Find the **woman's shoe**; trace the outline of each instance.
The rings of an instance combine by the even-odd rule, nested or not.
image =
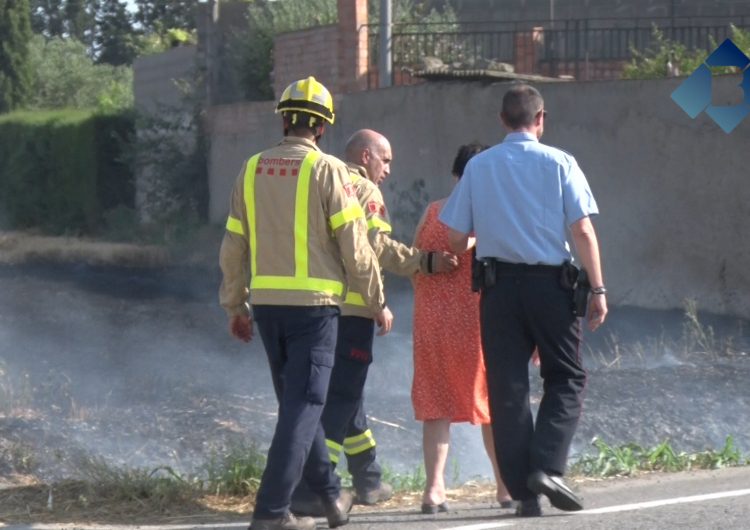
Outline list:
[[[444,513],[449,511],[449,508],[447,502],[443,502],[439,504],[433,504],[423,503],[421,507],[421,512],[424,514],[431,514]]]

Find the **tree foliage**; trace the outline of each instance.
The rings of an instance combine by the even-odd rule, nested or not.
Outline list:
[[[85,44],[87,54],[99,63],[117,66],[130,64],[140,55],[160,52],[177,45],[195,41],[195,10],[198,0],[136,0],[135,5],[138,10],[134,13],[128,10],[128,0],[31,0],[30,11],[33,31],[48,38],[72,38]]]
[[[455,24],[457,21],[456,13],[450,3],[446,2],[436,7],[434,2],[420,2],[413,0],[394,0],[392,4],[392,23],[397,24],[423,25],[426,32],[429,25],[436,24]],[[368,17],[370,25],[379,23],[380,17],[380,0],[369,0],[368,9]],[[442,26],[432,28],[433,31],[437,31],[446,30]]]
[[[273,66],[273,40],[276,35],[283,33],[337,22],[337,0],[250,0],[248,7],[248,29],[233,36],[230,40],[230,55],[233,69],[245,91],[246,98],[253,100],[263,100],[272,99],[274,94],[271,77]],[[455,23],[456,19],[455,13],[447,2],[439,10],[414,0],[393,0],[393,22],[415,24],[419,23],[450,22]],[[379,0],[370,0],[368,7],[368,17],[371,25],[378,22]]]
[[[22,106],[28,96],[30,72],[30,67],[28,63],[28,42],[31,36],[31,30],[28,0],[0,0],[0,113],[9,111]]]
[[[107,110],[130,108],[133,102],[132,83],[132,68],[123,66],[117,67],[105,64],[97,64],[87,55],[85,44],[74,39],[57,37],[48,40],[40,35],[35,35],[29,45],[30,54],[29,61],[33,72],[29,107],[37,109],[78,108],[96,108]]]
[[[140,26],[139,30],[144,34],[158,34],[162,39],[167,40],[167,33],[172,29],[179,29],[192,32],[196,29],[196,20],[195,13],[199,0],[134,0],[137,7],[135,15],[135,22]]]
[[[632,61],[623,68],[622,79],[656,79],[679,75],[688,75],[705,61],[711,51],[700,49],[688,49],[685,45],[667,38],[659,28],[654,27],[652,31],[653,42],[649,48],[643,51],[632,49]],[[731,39],[745,54],[750,54],[750,32],[731,25]],[[718,44],[711,38],[711,49],[715,48]],[[734,70],[730,68],[721,70],[726,73],[730,73]]]
[[[71,37],[87,44],[92,44],[97,0],[30,0],[32,29],[36,33],[40,33],[48,37]]]
[[[118,66],[131,64],[138,55],[140,50],[138,37],[133,27],[132,15],[127,10],[126,5],[119,0],[100,0],[96,14],[96,36],[94,45],[97,62]]]
[[[197,43],[197,36],[195,31],[191,31],[175,28],[166,31],[163,35],[154,33],[139,36],[138,41],[138,47],[139,55],[148,55],[163,52],[171,48],[182,45],[189,45]]]
[[[750,56],[750,30],[739,28],[731,24],[731,38],[735,45],[747,55]]]
[[[245,92],[245,98],[252,100],[265,100],[272,99],[274,94],[271,77],[273,66],[273,42],[275,35],[282,33],[311,27],[336,23],[337,19],[336,0],[283,0],[279,1],[257,0],[248,3],[248,31],[243,31],[231,36],[229,40],[230,54],[233,68]]]

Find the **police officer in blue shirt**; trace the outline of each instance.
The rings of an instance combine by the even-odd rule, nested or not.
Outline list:
[[[570,276],[572,257],[567,237],[570,233],[591,286],[588,302],[588,327],[593,331],[605,321],[607,307],[597,239],[590,217],[599,212],[585,177],[573,155],[540,143],[545,121],[544,101],[538,90],[524,83],[512,86],[503,97],[501,120],[509,132],[503,142],[473,157],[442,211],[439,219],[449,226],[452,251],[461,255],[470,245],[470,237],[476,237],[476,257],[483,264],[480,315],[495,448],[503,480],[514,499],[518,501],[517,516],[541,516],[539,494],[546,495],[554,507],[571,512],[583,508],[581,500],[562,480],[572,439],[579,420],[586,377],[580,356],[580,320],[574,311],[572,282]],[[534,424],[529,401],[529,360],[536,346],[539,350],[544,392]]]

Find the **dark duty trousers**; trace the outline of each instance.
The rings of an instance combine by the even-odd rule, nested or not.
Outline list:
[[[326,403],[321,419],[326,437],[331,462],[336,466],[342,451],[346,454],[348,467],[355,490],[360,492],[379,488],[382,471],[376,460],[375,441],[367,423],[364,407],[364,389],[369,367],[372,362],[372,354],[374,334],[374,323],[372,319],[354,316],[341,316],[339,322],[335,360]],[[301,501],[311,499],[312,488],[303,480],[294,493],[294,498]]]
[[[482,337],[488,384],[490,410],[496,452],[503,481],[514,499],[523,500],[536,496],[525,485],[531,471],[540,470],[553,475],[564,475],[571,442],[579,420],[586,377],[580,358],[580,323],[572,312],[572,292],[560,286],[560,268],[540,265],[514,265],[497,263],[496,284],[482,290],[480,306]],[[543,395],[534,424],[529,399],[529,361],[535,346],[539,348],[543,386]]]
[[[253,517],[257,519],[270,519],[280,517],[288,512],[293,490],[303,476],[313,491],[324,499],[335,500],[339,493],[339,483],[328,458],[324,432],[320,421],[327,394],[334,358],[339,311],[338,307],[322,306],[313,307],[253,305],[254,318],[268,357],[274,388],[279,404],[277,424],[268,453],[266,466],[261,479]]]

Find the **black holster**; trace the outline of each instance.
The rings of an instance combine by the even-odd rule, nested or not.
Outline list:
[[[590,283],[585,269],[580,269],[574,292],[574,314],[579,317],[584,317],[586,314],[590,289]]]
[[[572,291],[572,308],[573,314],[579,317],[585,316],[587,310],[590,285],[585,269],[580,269],[570,262],[565,260],[561,268],[560,284],[564,289]]]
[[[472,265],[471,269],[472,273],[471,289],[475,292],[479,292],[484,288],[491,287],[495,284],[496,276],[495,263],[493,259],[476,259],[476,249],[472,247]]]

